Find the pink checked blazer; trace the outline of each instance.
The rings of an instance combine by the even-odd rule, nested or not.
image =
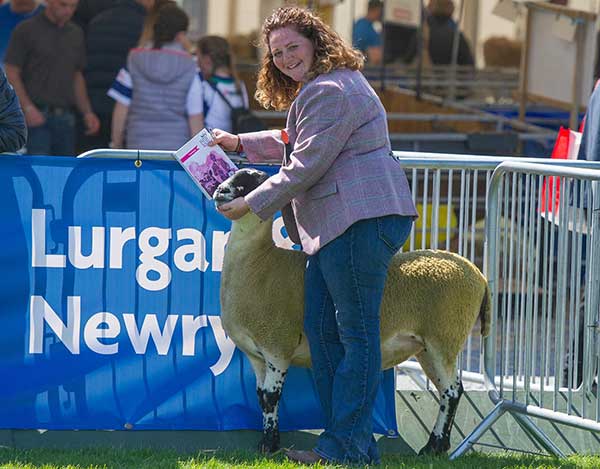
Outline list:
[[[416,211],[405,174],[398,161],[392,156],[385,111],[378,97],[361,72],[341,69],[320,76],[305,84],[291,105],[287,120],[287,132],[292,151],[283,162],[281,170],[244,198],[252,210],[264,221],[291,201],[296,219],[303,250],[310,255],[341,234],[355,222],[364,219],[394,214],[417,217]],[[253,163],[284,158],[284,148],[280,131],[270,130],[239,135],[247,158]]]

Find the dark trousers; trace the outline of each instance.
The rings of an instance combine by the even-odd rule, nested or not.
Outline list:
[[[77,155],[91,150],[102,148],[109,148],[109,144],[111,140],[111,126],[112,114],[97,114],[100,124],[99,132],[95,135],[85,135],[86,128],[82,119],[78,117],[76,124],[76,147]]]
[[[53,108],[42,106],[38,106],[40,110],[46,118],[46,122],[40,126],[28,128],[27,154],[32,155],[61,156],[75,156],[75,115],[70,109],[64,108]]]

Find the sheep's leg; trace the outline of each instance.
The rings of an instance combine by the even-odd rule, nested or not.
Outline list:
[[[268,453],[277,451],[279,449],[280,441],[278,415],[278,408],[289,363],[273,360],[267,360],[264,381],[260,386],[257,382],[257,392],[259,403],[261,407],[263,415],[263,436],[259,444],[259,451]]]
[[[443,362],[447,362],[446,357],[434,357],[429,350],[417,355],[417,358],[426,374],[436,387],[440,397],[440,405],[438,415],[433,429],[426,445],[420,450],[419,454],[442,454],[447,452],[450,448],[450,435],[459,401],[463,393],[463,388],[461,380],[457,373],[454,363],[450,366],[444,366]]]
[[[246,355],[250,362],[255,374],[256,382],[256,388],[262,387],[265,379],[266,371],[266,367],[264,359],[262,357],[251,355],[246,352]]]

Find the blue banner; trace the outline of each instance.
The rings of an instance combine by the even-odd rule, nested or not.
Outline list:
[[[131,160],[86,159],[7,156],[0,158],[0,268],[1,342],[0,369],[4,384],[0,388],[0,428],[91,429],[179,429],[222,430],[262,428],[262,417],[255,393],[255,378],[250,364],[223,331],[220,320],[219,289],[221,267],[230,224],[200,192],[176,162],[145,162],[137,169]],[[292,368],[285,385],[280,412],[282,430],[322,428],[322,418],[309,370]],[[379,392],[374,418],[376,432],[393,435],[396,431],[393,373],[389,371]],[[275,241],[289,245],[280,220],[276,220]]]

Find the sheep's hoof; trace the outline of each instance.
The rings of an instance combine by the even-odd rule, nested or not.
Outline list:
[[[429,439],[427,443],[419,452],[419,456],[428,455],[434,456],[446,454],[450,448],[450,444],[448,439],[437,437],[431,434]]]
[[[258,449],[260,453],[266,454],[270,454],[275,452],[279,450],[280,445],[279,444],[279,438],[276,438],[264,436],[261,440],[258,445]]]

